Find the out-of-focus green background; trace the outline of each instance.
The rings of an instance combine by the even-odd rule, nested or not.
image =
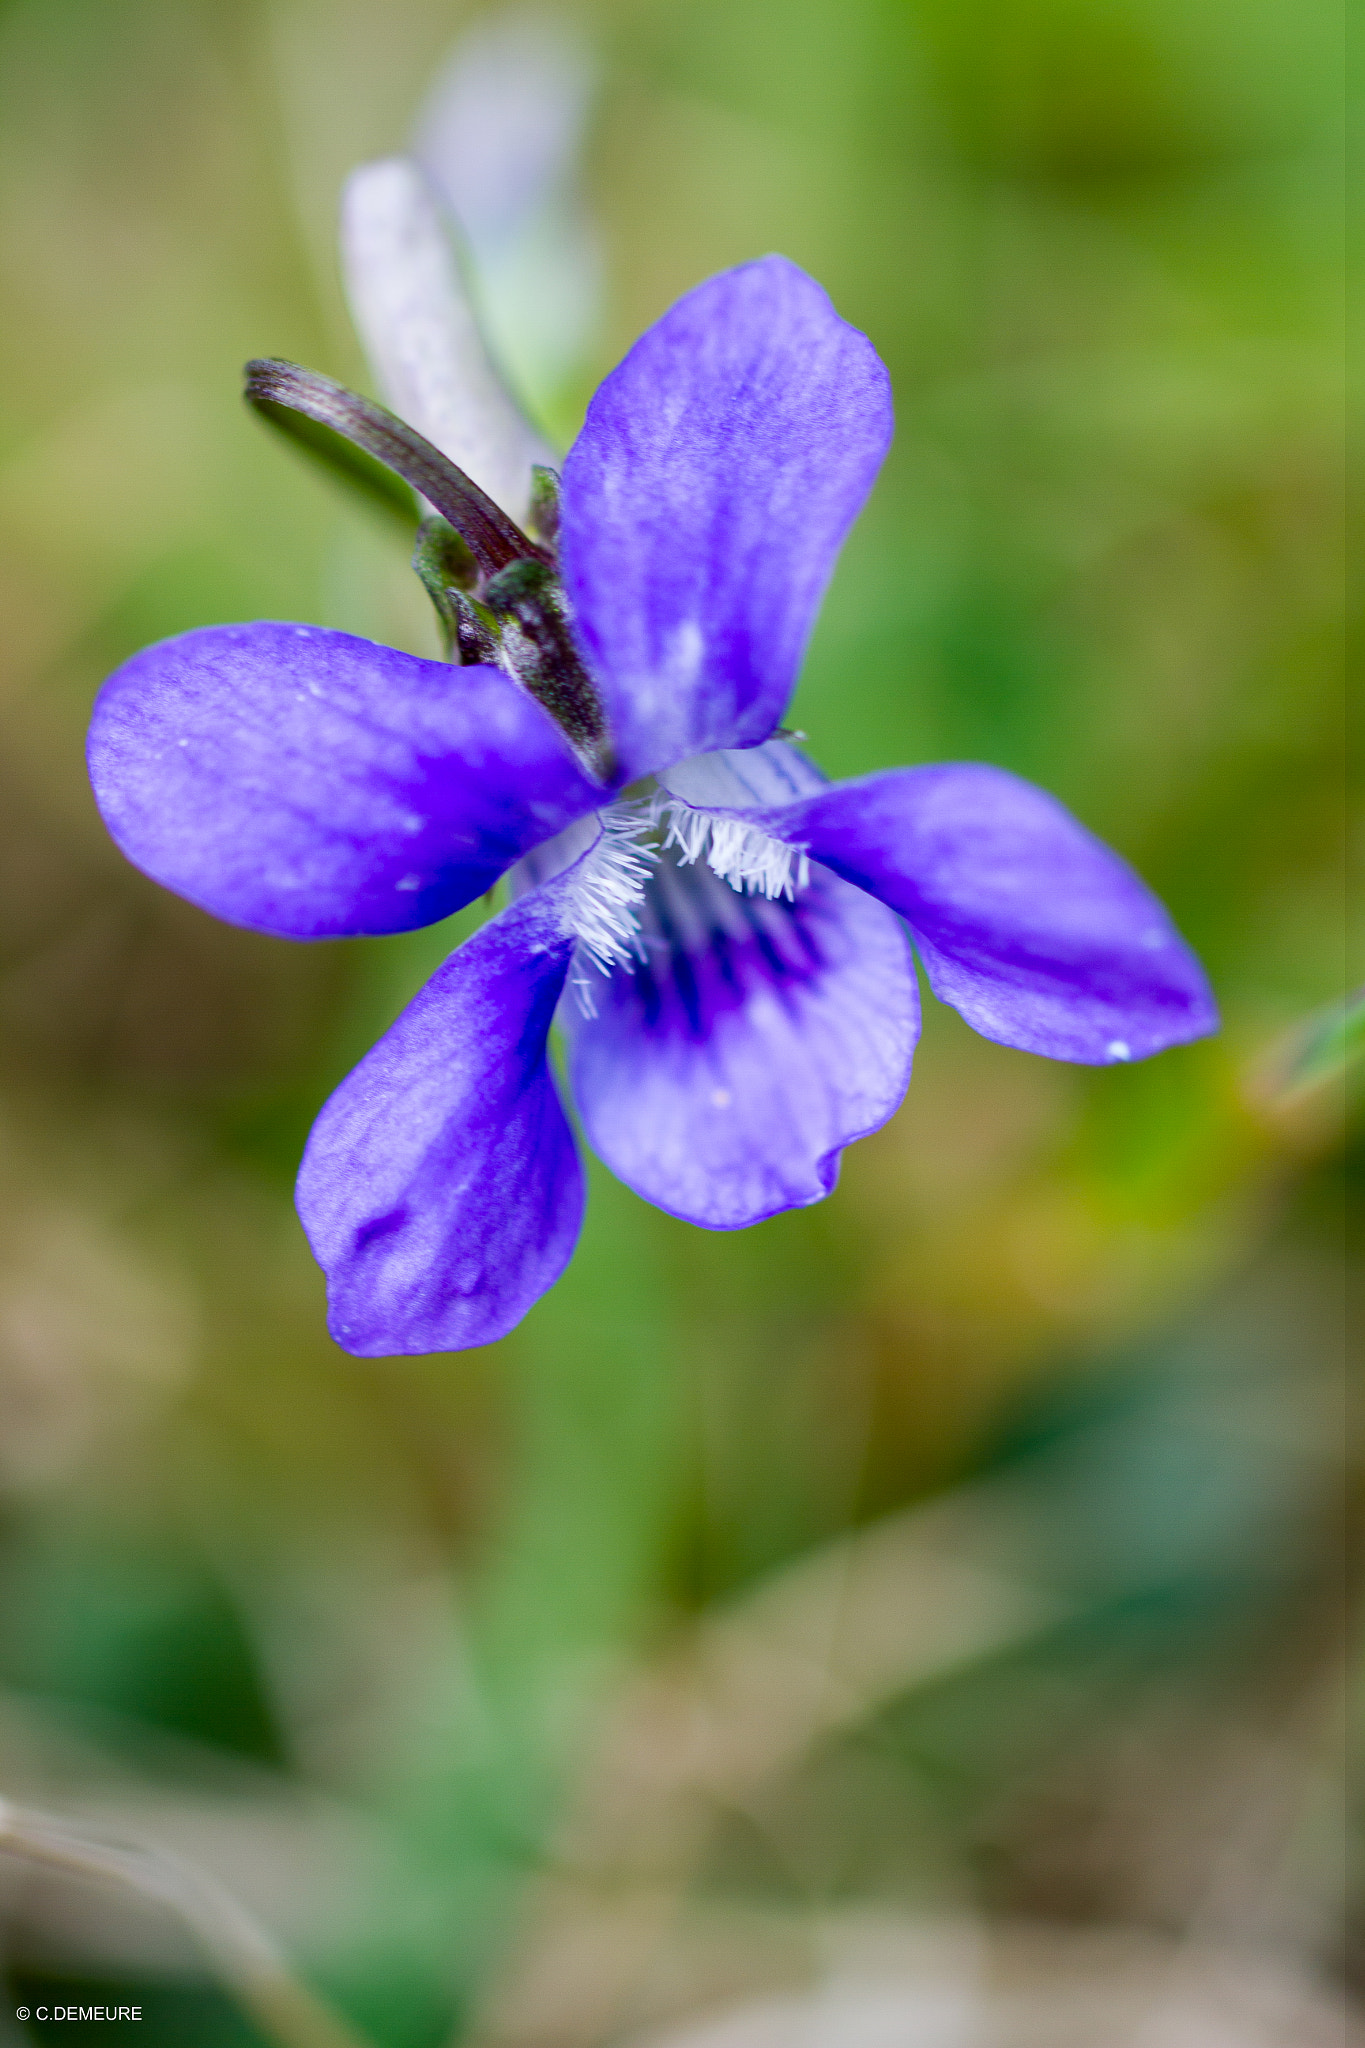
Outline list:
[[[0,50],[0,1790],[90,1833],[157,1845],[224,1883],[333,2009],[382,2048],[594,2048],[772,1997],[901,1998],[896,2048],[1123,2041],[1218,2048],[1339,2042],[1340,1905],[1341,1087],[1295,1068],[1302,1030],[1342,984],[1338,16],[1321,0],[612,0],[544,13],[595,65],[581,188],[603,280],[597,324],[535,396],[564,446],[597,379],[676,295],[720,267],[777,248],[814,272],[891,367],[897,444],[835,578],[792,714],[832,774],[943,756],[997,761],[1051,787],[1153,882],[1208,965],[1226,1015],[1222,1036],[1131,1070],[1070,1070],[983,1043],[931,1002],[908,1102],[882,1133],[852,1149],[830,1201],[739,1235],[707,1235],[655,1213],[593,1169],[588,1225],[571,1272],[503,1345],[461,1357],[357,1362],[333,1348],[290,1188],[318,1104],[470,922],[401,940],[294,947],[220,926],[127,868],[101,832],[82,773],[83,724],[102,676],[143,643],[207,621],[308,619],[435,651],[403,547],[244,414],[239,365],[268,352],[365,383],[335,271],[336,193],[353,163],[402,146],[451,44],[486,13],[427,0],[3,0]],[[4,1855],[1,2040],[46,2037],[9,2014],[46,1996],[143,2000],[143,2047],[261,2039],[171,1913]]]

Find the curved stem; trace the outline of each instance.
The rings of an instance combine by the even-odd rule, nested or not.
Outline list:
[[[521,560],[552,561],[552,557],[528,537],[479,486],[411,426],[376,403],[317,373],[280,359],[255,359],[246,365],[245,397],[256,409],[291,432],[293,414],[329,430],[395,472],[430,502],[466,541],[484,578]]]

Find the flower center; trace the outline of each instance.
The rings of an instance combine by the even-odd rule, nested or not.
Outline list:
[[[605,977],[632,961],[645,962],[664,928],[684,944],[705,946],[713,929],[733,922],[721,896],[681,887],[683,869],[708,870],[736,895],[792,901],[809,880],[809,857],[803,850],[780,841],[740,818],[707,812],[658,791],[643,798],[618,802],[595,816],[600,835],[578,869],[568,918],[578,943],[578,962],[572,977],[581,1009],[588,1015],[596,1014],[591,982],[584,970],[590,965]]]

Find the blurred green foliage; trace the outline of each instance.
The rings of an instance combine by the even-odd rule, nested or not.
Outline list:
[[[850,1900],[1185,1927],[1251,1794],[1250,1729],[1297,1730],[1333,1659],[1340,1150],[1332,1087],[1288,1084],[1295,1033],[1342,988],[1337,15],[1258,0],[598,0],[575,11],[603,66],[587,176],[608,252],[609,296],[592,364],[546,408],[566,443],[595,380],[678,293],[725,265],[777,247],[813,271],[887,359],[898,399],[897,444],[837,574],[792,713],[832,774],[942,756],[991,759],[1047,783],[1154,883],[1212,970],[1225,1032],[1133,1071],[1068,1071],[981,1042],[932,1004],[906,1108],[850,1155],[831,1201],[730,1238],[657,1215],[594,1169],[588,1227],[570,1275],[504,1345],[462,1358],[359,1362],[335,1351],[289,1194],[300,1147],[319,1102],[477,915],[399,941],[291,947],[217,925],[127,869],[103,836],[82,777],[83,721],[100,678],[143,642],[220,618],[310,619],[435,653],[435,626],[400,545],[276,445],[239,403],[241,363],[277,353],[364,385],[331,251],[336,189],[351,163],[402,144],[431,73],[472,13],[440,0],[6,0],[0,11],[0,1356],[0,1742],[16,1784],[175,1836],[227,1876],[378,2043],[436,2044],[517,1964],[515,1906],[593,1752],[618,1685],[721,1603],[867,1523],[937,1499],[1009,1499],[1007,1563],[1066,1596],[1067,1621],[886,1700],[719,1821],[683,1890],[744,1913],[758,1900],[809,1913]],[[1246,1852],[1267,1882],[1230,1920],[1332,1960],[1313,1847],[1294,1851],[1309,1763]],[[76,1920],[67,1948],[12,1889],[14,1987],[109,1974]],[[264,1819],[227,1855],[213,1806],[349,1817],[356,1847],[316,1860]],[[188,1964],[131,1947],[168,2014]],[[144,2038],[207,2041],[212,2020],[179,2007]],[[1265,1904],[1287,1857],[1294,1907]]]

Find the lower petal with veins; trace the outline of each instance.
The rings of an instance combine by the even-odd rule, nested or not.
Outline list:
[[[646,889],[640,916],[642,957],[605,975],[578,966],[589,1002],[571,988],[561,1009],[573,1091],[589,1144],[620,1179],[668,1212],[708,1228],[733,1229],[820,1199],[834,1187],[841,1147],[884,1123],[904,1094],[919,1026],[917,993],[908,942],[895,915],[818,867],[794,902],[738,893],[704,866],[681,866],[670,851]]]
[[[329,1326],[339,1345],[360,1357],[453,1350],[492,1342],[509,1331],[559,1275],[572,1253],[581,1223],[585,1193],[577,1153],[547,1061],[547,1037],[573,950],[564,912],[567,877],[517,901],[456,951],[325,1104],[309,1138],[298,1180],[297,1203],[303,1227],[328,1280]]]

